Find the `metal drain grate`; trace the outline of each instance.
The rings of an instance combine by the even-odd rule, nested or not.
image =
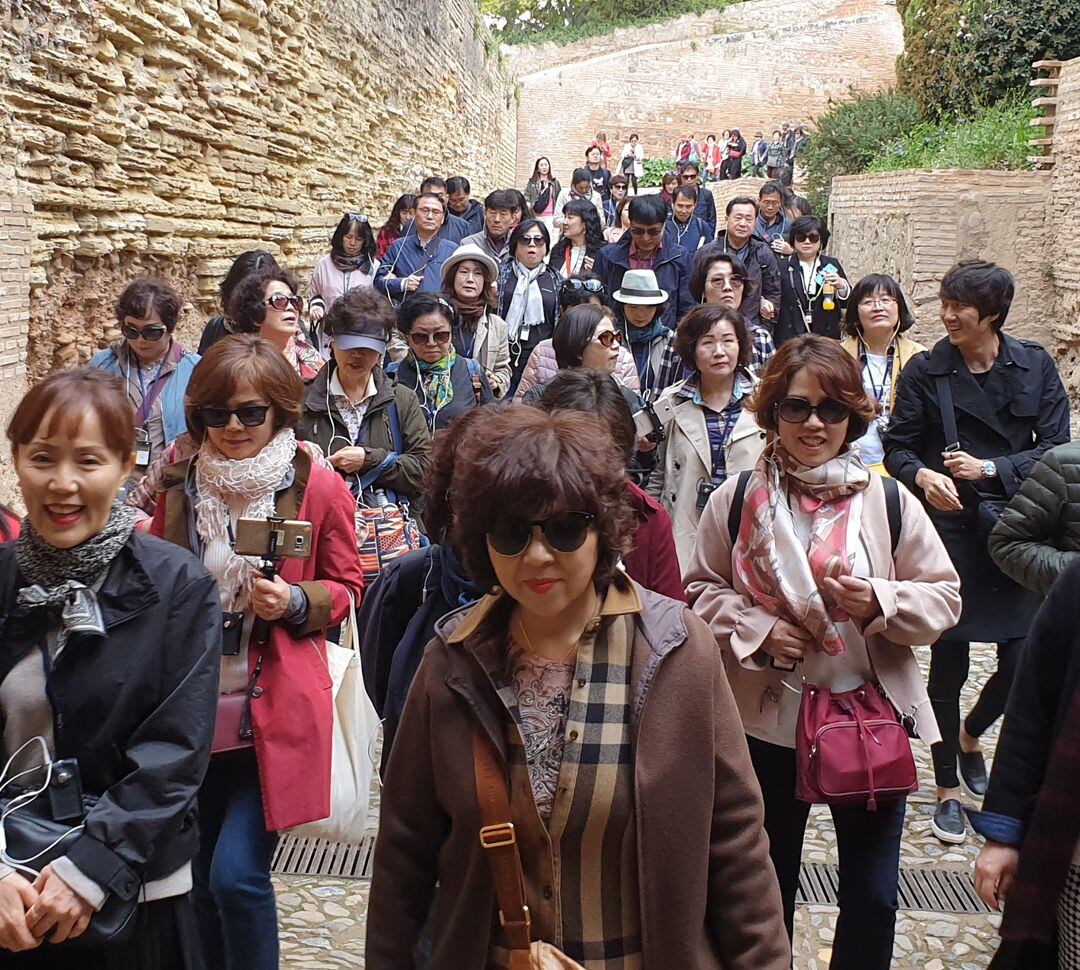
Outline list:
[[[989,913],[990,911],[976,893],[969,870],[936,867],[921,869],[901,868],[899,876],[899,909],[942,913],[963,914]],[[836,905],[839,882],[838,867],[833,864],[806,863],[801,868],[797,904]]]
[[[360,843],[336,843],[314,838],[287,836],[280,840],[272,862],[272,871],[279,874],[294,875],[319,875],[363,879],[371,879],[375,837],[366,836]]]

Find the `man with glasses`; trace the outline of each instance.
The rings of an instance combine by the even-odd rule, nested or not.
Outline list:
[[[425,179],[421,184],[420,194],[434,194],[440,201],[443,208],[443,219],[438,232],[439,237],[457,245],[464,237],[474,232],[468,222],[454,213],[451,208],[449,202],[448,182],[438,177],[433,176]],[[403,235],[409,231],[412,221],[404,223]]]
[[[460,218],[466,225],[469,233],[480,233],[484,227],[484,205],[475,199],[471,198],[471,186],[469,180],[463,176],[454,176],[446,180],[448,215]]]
[[[694,259],[707,259],[718,252],[737,257],[746,267],[748,279],[755,285],[743,301],[741,311],[751,326],[763,327],[772,332],[781,300],[781,283],[778,263],[768,243],[755,233],[758,210],[757,202],[749,196],[737,196],[727,204],[725,228],[720,231],[715,242],[699,250]]]
[[[769,180],[760,188],[758,197],[759,213],[756,223],[756,234],[769,243],[774,253],[779,256],[786,256],[792,253],[792,248],[785,239],[792,223],[783,208],[783,187],[778,180]]]
[[[667,217],[666,207],[658,195],[636,196],[629,203],[630,229],[621,239],[602,248],[596,258],[594,271],[608,293],[613,293],[621,287],[623,276],[629,270],[653,270],[659,287],[670,295],[659,317],[659,321],[670,330],[674,330],[678,321],[693,305],[687,286],[689,266],[689,255],[685,249],[664,236]]]
[[[517,199],[510,190],[498,190],[491,193],[486,197],[482,208],[484,221],[484,228],[463,239],[461,245],[474,244],[500,263],[508,258],[508,243],[510,231],[515,224],[515,217],[519,211]]]
[[[402,236],[391,244],[375,275],[374,286],[397,306],[412,292],[437,292],[442,285],[441,265],[457,249],[456,244],[439,237],[445,214],[443,203],[436,193],[427,192],[417,198],[414,220],[408,224]]]
[[[698,163],[691,161],[683,166],[680,176],[682,185],[694,186],[699,193],[693,214],[700,218],[707,228],[708,232],[708,238],[712,238],[716,232],[717,224],[717,216],[714,197],[711,191],[700,182],[700,171]]]

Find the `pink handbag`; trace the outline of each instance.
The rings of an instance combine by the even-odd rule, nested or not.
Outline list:
[[[837,693],[805,682],[796,730],[796,797],[804,802],[843,805],[864,805],[868,811],[875,811],[879,801],[895,801],[918,790],[918,779],[908,734],[895,709],[878,685],[868,682],[854,690]]]

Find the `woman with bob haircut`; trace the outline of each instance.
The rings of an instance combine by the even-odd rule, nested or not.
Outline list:
[[[192,373],[200,359],[198,355],[186,350],[174,335],[181,308],[180,298],[166,283],[152,278],[142,278],[128,285],[118,299],[115,312],[122,339],[93,356],[90,364],[120,378],[134,410],[135,431],[136,477],[141,477],[151,463],[176,438],[187,431],[184,413],[184,394]]]
[[[969,259],[948,269],[940,284],[941,319],[947,334],[926,354],[915,356],[905,368],[889,426],[884,435],[886,469],[922,499],[961,577],[964,598],[961,622],[932,646],[928,687],[943,740],[932,750],[939,803],[932,824],[935,835],[948,844],[962,844],[966,831],[960,782],[976,797],[985,793],[987,777],[979,739],[1002,715],[1029,625],[1042,598],[1009,579],[990,558],[987,538],[1005,505],[1016,493],[1034,465],[1051,447],[1070,441],[1069,402],[1052,356],[1038,343],[1011,337],[1002,331],[1014,296],[1014,281],[1008,270],[987,261]],[[960,694],[968,675],[970,642],[997,644],[998,669],[983,687],[977,702],[961,725]]]
[[[279,268],[272,254],[264,250],[252,250],[241,253],[234,261],[219,285],[219,303],[222,312],[208,321],[202,332],[198,349],[199,356],[203,354],[218,340],[238,332],[234,321],[230,319],[232,294],[241,280],[254,273],[267,269],[274,270]]]
[[[312,380],[324,364],[323,356],[302,338],[300,322],[305,300],[298,293],[298,282],[289,272],[275,267],[252,274],[240,281],[233,293],[231,301],[231,315],[237,333],[254,333],[267,340],[282,353],[304,382]]]
[[[726,306],[742,312],[743,302],[757,292],[758,284],[749,274],[745,264],[741,259],[724,252],[718,247],[705,247],[693,258],[688,287],[694,300],[701,304],[713,304]],[[745,367],[754,380],[758,380],[768,361],[777,351],[772,335],[766,327],[746,323],[751,346],[749,363]]]
[[[550,250],[550,237],[546,227],[539,219],[527,218],[514,228],[509,238],[508,255],[501,268],[497,284],[499,302],[498,313],[507,325],[512,375],[506,397],[513,397],[533,349],[542,341],[551,337],[559,322],[559,294],[563,281],[556,270],[544,262]]]
[[[750,342],[743,314],[726,305],[705,305],[694,308],[681,320],[674,336],[675,351],[691,375],[667,388],[658,400],[671,408],[671,417],[665,426],[665,438],[659,443],[655,467],[648,482],[648,491],[671,516],[680,567],[685,570],[691,559],[701,515],[711,494],[730,476],[753,468],[765,444],[765,436],[752,411],[745,407],[757,383],[747,369],[750,357]]]
[[[370,902],[366,956],[370,970],[399,970],[411,962],[436,883],[454,889],[440,898],[428,970],[518,965],[532,940],[545,942],[595,969],[630,965],[786,970],[791,962],[761,820],[760,801],[714,639],[681,604],[637,586],[616,565],[633,542],[634,517],[627,499],[623,456],[597,420],[582,414],[523,407],[494,412],[473,423],[469,442],[457,454],[450,494],[469,497],[454,506],[453,537],[476,584],[491,591],[474,606],[439,623],[412,685],[387,769]],[[513,842],[485,850],[479,830],[496,822],[513,824]],[[490,862],[512,876],[497,902]],[[680,757],[672,762],[669,739],[680,737]]]
[[[829,229],[818,216],[808,215],[795,218],[788,232],[787,241],[794,251],[779,262],[781,281],[781,303],[774,336],[778,347],[793,336],[812,333],[839,339],[843,312],[851,294],[851,286],[838,259],[824,254],[830,237]]]
[[[234,970],[276,970],[279,964],[276,905],[269,869],[279,831],[329,816],[333,709],[325,649],[325,630],[341,623],[361,594],[363,582],[356,541],[354,500],[342,479],[298,447],[294,431],[301,414],[302,382],[285,358],[267,341],[253,335],[237,335],[215,344],[202,360],[188,388],[187,413],[190,434],[199,447],[194,457],[170,466],[152,524],[152,533],[196,554],[217,581],[226,621],[215,753],[199,793],[199,851],[195,872],[195,898],[206,966]],[[274,517],[312,523],[309,557],[283,559],[271,580],[258,572],[259,561],[233,552],[238,519]]]
[[[314,269],[309,288],[310,300],[309,313],[314,330],[337,299],[354,288],[372,288],[378,263],[376,239],[367,216],[359,212],[351,212],[343,215],[330,239],[330,252],[319,260]],[[320,348],[328,358],[329,352],[319,340]]]
[[[916,323],[896,279],[886,274],[869,274],[857,282],[848,301],[842,328],[841,346],[858,362],[863,376],[864,388],[874,403],[877,417],[870,422],[866,433],[856,441],[863,463],[880,474],[885,474],[882,434],[887,427],[894,408],[901,373],[905,365],[917,354],[927,350],[924,346],[902,335]]]
[[[135,512],[115,497],[133,468],[134,413],[120,381],[98,369],[86,368],[50,376],[32,387],[16,408],[7,430],[26,516],[18,540],[0,545],[0,587],[3,591],[0,673],[0,717],[4,723],[2,756],[18,786],[33,792],[44,784],[45,749],[50,760],[77,760],[84,817],[55,819],[78,827],[64,854],[48,864],[0,866],[0,962],[6,967],[63,970],[196,970],[202,966],[190,890],[192,861],[197,849],[195,798],[207,766],[213,732],[223,626],[214,579],[192,554],[134,531]],[[110,902],[136,904],[133,931],[126,939],[71,948],[58,945],[84,936],[99,909]],[[50,813],[50,798],[42,797],[21,813]]]
[[[684,579],[693,611],[708,622],[719,644],[740,712],[765,804],[765,825],[781,889],[788,935],[792,932],[803,839],[811,804],[797,799],[796,728],[804,686],[843,693],[873,682],[893,706],[897,716],[929,744],[938,740],[937,726],[912,645],[929,643],[956,622],[960,611],[960,583],[943,545],[918,501],[904,489],[894,491],[900,519],[889,515],[885,480],[867,470],[849,444],[862,435],[875,415],[854,360],[832,338],[808,335],[787,342],[769,363],[750,404],[770,441],[750,476],[732,476],[713,494],[702,515],[695,549]],[[879,800],[873,812],[863,803],[830,805],[840,857],[840,911],[830,965],[831,970],[887,970],[891,965],[897,901],[899,855],[906,799]],[[735,500],[742,503],[737,525],[730,521]]]

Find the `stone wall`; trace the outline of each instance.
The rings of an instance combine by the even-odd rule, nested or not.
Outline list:
[[[9,415],[26,389],[25,351],[30,301],[30,274],[32,205],[29,198],[7,192],[0,186],[0,414]],[[17,505],[10,455],[6,441],[0,441],[0,502]]]
[[[1055,297],[1050,282],[1046,213],[1050,196],[1050,177],[1048,173],[948,170],[944,171],[905,171],[835,178],[828,216],[832,235],[829,250],[839,257],[852,281],[870,272],[887,272],[899,280],[918,318],[918,336],[925,342],[937,340],[942,331],[938,316],[937,287],[944,272],[959,259],[979,257],[999,262],[1014,274],[1018,290],[1008,321],[1009,332],[1051,345]]]
[[[327,248],[329,234],[342,212],[361,209],[380,226],[397,194],[415,187],[424,173],[466,174],[481,193],[513,178],[516,104],[513,85],[470,0],[422,0],[409,4],[354,0],[24,0],[7,19],[0,8],[0,168],[33,203],[29,341],[12,349],[0,325],[1,353],[22,352],[31,376],[83,361],[110,337],[112,304],[125,282],[148,271],[170,280],[189,300],[183,333],[194,334],[214,307],[217,284],[236,253],[264,247],[303,277]]]
[[[1051,204],[1048,210],[1048,220],[1052,241],[1049,252],[1050,269],[1057,298],[1053,324],[1058,341],[1060,365],[1072,390],[1080,389],[1080,57],[1067,62],[1062,67],[1057,95],[1056,122],[1051,153],[1056,159],[1051,173],[1052,183]]]
[[[517,180],[526,181],[538,156],[547,155],[564,185],[572,169],[583,163],[584,150],[598,131],[604,130],[618,153],[631,130],[639,132],[647,157],[669,157],[681,132],[693,129],[700,138],[736,126],[750,142],[756,129],[767,133],[784,121],[808,121],[825,109],[830,98],[845,95],[851,87],[877,91],[894,83],[894,59],[903,49],[902,27],[894,4],[876,0],[750,0],[720,12],[688,16],[654,26],[632,29],[559,47],[552,44],[511,50],[510,61],[521,87],[518,127]]]

